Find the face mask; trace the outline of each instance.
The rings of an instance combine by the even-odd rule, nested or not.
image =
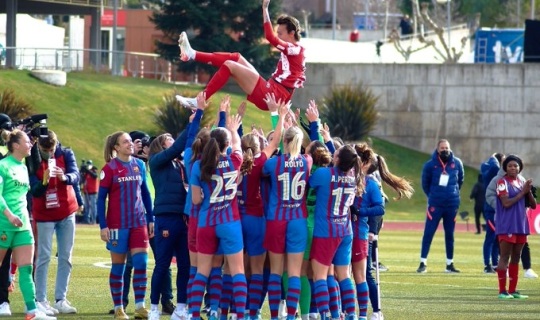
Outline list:
[[[439,153],[439,157],[444,161],[448,160],[448,159],[450,155],[450,151],[444,150],[440,152]]]
[[[41,150],[39,150],[39,152],[41,156],[42,159],[47,161],[50,157],[50,154],[46,152],[44,152]]]

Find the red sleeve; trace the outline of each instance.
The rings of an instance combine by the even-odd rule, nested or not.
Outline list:
[[[237,170],[240,168],[243,161],[243,158],[242,154],[240,150],[234,150],[230,155],[230,157],[235,169]]]
[[[505,179],[500,179],[497,183],[496,192],[498,197],[500,197],[504,195],[508,195],[508,193],[507,184]]]
[[[268,40],[271,45],[275,47],[280,51],[282,52],[286,50],[288,46],[288,43],[279,39],[275,34],[271,22],[265,22],[264,25],[264,31],[266,39]]]

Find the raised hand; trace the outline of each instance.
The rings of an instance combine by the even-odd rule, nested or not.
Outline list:
[[[229,95],[225,95],[222,99],[220,103],[219,113],[220,112],[225,112],[229,113],[230,111],[230,97]]]
[[[309,105],[306,111],[306,116],[309,122],[314,122],[318,120],[319,119],[319,115],[318,108],[314,100],[310,100]]]
[[[209,104],[206,100],[206,94],[204,91],[200,91],[202,92],[199,92],[196,98],[197,102],[197,108],[204,111],[208,106]]]
[[[321,129],[320,127],[319,130],[324,140],[324,142],[330,141],[331,139],[330,131],[328,126],[326,122]]]
[[[246,101],[242,101],[242,102],[239,106],[237,112],[243,119],[244,116],[246,111],[247,105]]]
[[[281,104],[281,99],[277,101],[276,102],[275,94],[273,93],[268,93],[264,96],[266,97],[263,99],[267,105],[270,112],[277,112],[280,104]]]
[[[242,117],[238,114],[236,115],[232,115],[227,118],[227,129],[231,132],[237,132],[238,129],[242,121]]]

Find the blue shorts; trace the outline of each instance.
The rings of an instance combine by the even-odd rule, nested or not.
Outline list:
[[[308,239],[307,219],[303,218],[288,221],[282,220],[267,220],[266,224],[267,224],[264,244],[266,249],[271,252],[278,254],[291,253],[304,253]]]
[[[241,221],[243,233],[243,238],[245,249],[249,257],[250,256],[258,256],[263,254],[267,251],[264,248],[264,242],[266,227],[266,219],[263,217],[259,217],[245,214],[241,216]]]
[[[136,227],[138,228],[114,229],[109,229],[109,240],[106,245],[106,248],[110,251],[114,253],[122,254],[127,253],[130,249],[143,248],[148,248],[149,242],[147,227]]]
[[[238,235],[242,235],[242,228],[240,220],[230,222],[214,226],[200,227],[197,230],[197,252],[204,254],[209,254],[213,255],[222,253],[226,255],[235,254],[243,250],[243,239]]]

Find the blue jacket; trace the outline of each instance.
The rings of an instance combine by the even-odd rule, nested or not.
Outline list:
[[[464,172],[463,165],[460,159],[454,156],[452,151],[448,160],[444,167],[442,163],[439,159],[436,149],[432,155],[432,159],[428,161],[424,164],[422,175],[422,187],[424,192],[428,198],[428,205],[436,207],[449,207],[458,208],[460,204],[460,190],[464,180]],[[446,186],[440,186],[439,183],[443,170],[447,173],[449,177],[448,182]]]
[[[498,160],[494,157],[490,157],[487,161],[481,164],[480,170],[484,186],[484,196],[487,189],[492,179],[497,176],[499,169],[499,164]],[[484,216],[492,220],[495,213],[495,208],[491,207],[486,200],[484,203]]]
[[[187,130],[184,131],[169,148],[151,156],[149,159],[150,174],[155,188],[155,195],[153,213],[155,217],[161,214],[183,214],[186,198],[186,190],[183,184],[188,182],[188,177],[185,176],[185,169],[181,168],[181,164],[175,160],[184,151],[185,145],[185,139],[187,134]]]

